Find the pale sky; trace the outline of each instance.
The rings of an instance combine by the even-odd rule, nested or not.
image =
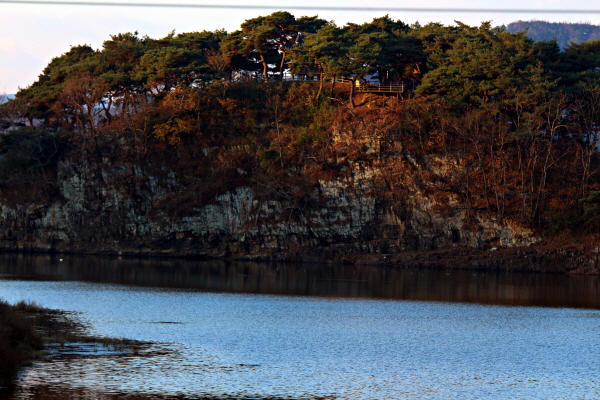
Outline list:
[[[157,8],[61,5],[27,5],[0,3],[0,93],[14,94],[20,87],[26,87],[35,81],[42,70],[52,58],[67,52],[72,45],[88,44],[99,49],[104,41],[112,34],[138,31],[140,35],[155,38],[165,37],[173,28],[178,33],[207,30],[224,29],[231,31],[238,29],[244,20],[286,9],[286,5],[349,7],[385,7],[521,9],[565,9],[600,10],[600,2],[596,0],[477,0],[308,0],[301,1],[247,0],[175,0],[171,3],[204,4],[274,5],[272,9],[258,10],[230,9]],[[389,12],[390,17],[409,23],[418,21],[422,24],[429,22],[439,22],[448,25],[456,20],[472,25],[491,20],[495,26],[520,20],[538,19],[553,22],[588,22],[600,25],[600,12],[585,14],[500,13],[398,12]],[[349,22],[361,23],[386,14],[381,11],[376,12],[306,11],[288,10],[297,17],[317,14],[322,18],[335,21],[339,26]],[[169,0],[111,0],[129,3],[142,2],[154,2],[169,3]]]

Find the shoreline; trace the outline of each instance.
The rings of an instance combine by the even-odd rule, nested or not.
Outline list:
[[[109,354],[113,357],[154,357],[163,355],[167,351],[164,347],[152,348],[156,343],[114,338],[98,337],[86,334],[86,327],[74,318],[72,312],[45,308],[22,301],[12,305],[0,299],[0,316],[6,311],[15,316],[17,321],[26,321],[28,329],[35,337],[35,343],[30,343],[27,339],[19,343],[26,343],[36,350],[11,364],[11,373],[6,376],[0,376],[0,400],[11,400],[21,398],[41,398],[51,400],[59,400],[71,398],[90,399],[101,398],[111,400],[123,399],[142,400],[180,400],[191,399],[218,400],[230,400],[238,397],[204,395],[200,397],[195,396],[132,392],[125,391],[117,393],[110,391],[105,392],[99,387],[82,387],[44,383],[23,387],[19,387],[19,376],[37,361],[42,360],[52,363],[55,359],[59,361],[64,358],[85,360],[89,357],[96,357],[100,353]],[[7,326],[1,323],[5,321],[0,319],[0,367],[4,368],[8,365],[1,344],[6,343],[5,333],[11,330],[1,329]],[[290,400],[287,398],[267,396],[259,400]],[[315,397],[311,400],[325,400],[321,397]]]
[[[2,362],[0,366],[0,399],[10,398],[20,375],[26,367],[31,366],[35,361],[50,357],[52,348],[60,348],[72,343],[95,345],[114,350],[128,350],[143,344],[136,341],[127,339],[109,338],[94,336],[87,333],[87,328],[71,313],[67,311],[44,308],[33,303],[23,301],[13,304],[0,300],[0,358]]]
[[[141,258],[174,260],[178,259],[208,261],[226,261],[298,264],[336,264],[403,267],[422,269],[444,269],[498,271],[600,275],[600,247],[593,244],[600,243],[600,239],[590,235],[583,238],[561,236],[525,247],[496,248],[482,249],[466,247],[443,248],[432,250],[409,251],[393,253],[370,252],[372,253],[350,252],[347,245],[333,245],[295,251],[287,251],[259,254],[215,256],[203,253],[153,250],[145,249],[145,251],[125,250],[87,251],[28,248],[1,249],[0,253],[8,254],[41,255],[72,255],[106,257]]]
[[[46,385],[42,384],[34,387],[28,387],[29,393],[39,394],[40,398],[53,399],[72,398],[76,397],[81,398],[92,398],[92,396],[100,397],[108,399],[126,398],[131,399],[142,400],[153,399],[170,400],[190,398],[183,395],[179,397],[159,394],[139,393],[123,393],[117,394],[101,392],[102,388],[93,389],[97,392],[91,392],[82,387],[62,386],[57,386]],[[69,319],[74,323],[73,329],[86,329],[83,325],[77,323],[77,314],[62,311],[50,310],[45,310],[53,313],[57,313],[57,317]],[[428,253],[432,259],[432,263],[436,262],[440,263],[444,261],[443,254],[436,254]],[[5,397],[0,389],[0,399],[3,400],[18,398],[19,391],[12,397]],[[214,397],[201,397],[207,400],[225,400],[225,398]],[[496,255],[500,250],[484,252],[482,256],[488,254]],[[471,272],[463,271],[458,275],[475,275]],[[367,275],[353,277],[357,280],[362,280],[363,276],[369,276]],[[85,356],[73,354],[72,357],[81,357],[85,360]],[[557,275],[555,279],[562,280],[564,277]],[[433,260],[434,256],[439,256],[440,260]],[[544,275],[540,274],[535,278],[544,278]],[[527,278],[525,284],[531,286]],[[116,354],[115,357],[121,357],[121,354]],[[377,270],[377,266],[370,269]],[[81,265],[78,262],[73,265]],[[511,297],[515,293],[511,291]],[[276,400],[276,398],[270,398],[270,400]],[[414,275],[423,275],[420,273]],[[573,279],[579,280],[578,277]],[[450,291],[453,288],[449,287]],[[129,354],[136,354],[132,352]],[[533,251],[536,249],[530,249]],[[341,269],[345,267],[343,265]]]

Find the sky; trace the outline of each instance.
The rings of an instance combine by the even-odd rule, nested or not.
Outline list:
[[[440,22],[448,26],[458,21],[471,25],[478,25],[483,21],[491,21],[495,25],[507,24],[514,21],[538,19],[553,22],[587,22],[600,25],[600,2],[596,0],[499,0],[310,0],[298,1],[278,0],[104,0],[123,3],[154,3],[248,5],[273,6],[267,9],[238,9],[131,7],[35,4],[13,4],[0,0],[0,94],[11,94],[33,83],[51,59],[67,52],[71,46],[87,44],[98,50],[113,34],[138,31],[140,35],[155,38],[163,37],[173,30],[177,33],[222,29],[234,32],[247,19],[281,10],[289,11],[297,17],[304,15],[315,15],[340,25],[350,22],[362,23],[387,14],[406,23]],[[507,9],[514,10],[568,10],[573,8],[596,11],[582,14],[521,12],[500,13],[478,12],[415,12],[300,10],[290,10],[286,7],[297,5],[322,7],[433,8]],[[92,2],[103,0],[79,0]]]

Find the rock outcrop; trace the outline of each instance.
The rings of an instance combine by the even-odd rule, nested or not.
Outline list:
[[[324,261],[347,262],[402,263],[420,266],[468,266],[482,268],[544,268],[532,256],[520,263],[497,262],[491,255],[514,251],[532,245],[539,240],[532,231],[512,221],[501,221],[493,216],[468,215],[467,210],[455,201],[442,207],[432,198],[425,195],[416,187],[408,188],[406,198],[392,203],[384,198],[386,194],[372,185],[382,171],[372,165],[353,164],[351,173],[344,178],[320,181],[311,194],[311,201],[301,207],[286,200],[260,197],[252,186],[239,186],[219,195],[203,205],[196,205],[184,216],[169,215],[168,208],[185,207],[185,204],[169,204],[173,194],[184,191],[173,174],[167,172],[157,179],[136,165],[114,166],[106,159],[101,163],[67,160],[60,161],[58,168],[59,197],[48,204],[24,204],[13,207],[2,205],[0,219],[0,250],[69,252],[104,254],[221,257],[294,261]]]

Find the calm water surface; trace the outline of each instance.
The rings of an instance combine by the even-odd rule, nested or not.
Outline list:
[[[61,354],[27,368],[11,397],[21,399],[77,398],[82,399],[214,398],[349,399],[600,399],[600,283],[597,277],[568,277],[560,275],[479,273],[470,271],[425,271],[396,268],[354,267],[334,265],[290,266],[241,263],[213,263],[186,261],[134,260],[70,257],[1,255],[0,260],[0,297],[11,302],[28,299],[46,307],[75,311],[91,327],[92,333],[155,343],[137,355],[85,351],[77,356]]]

